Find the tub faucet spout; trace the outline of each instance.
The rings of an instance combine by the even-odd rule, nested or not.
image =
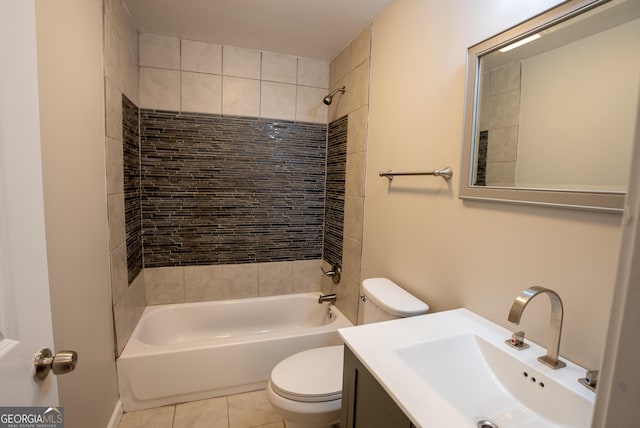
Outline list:
[[[558,369],[566,366],[566,363],[558,359],[563,316],[563,307],[562,302],[558,294],[554,291],[543,287],[534,286],[524,290],[516,299],[509,312],[508,319],[511,322],[518,325],[525,307],[533,297],[539,294],[547,293],[549,297],[551,305],[551,340],[546,355],[538,358],[539,361],[553,369]]]
[[[320,295],[318,299],[318,303],[321,304],[324,302],[336,303],[337,298],[336,294],[332,293],[333,294],[321,295]]]

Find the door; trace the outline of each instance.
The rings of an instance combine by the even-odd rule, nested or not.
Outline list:
[[[0,406],[58,406],[58,390],[55,376],[50,375],[41,380],[34,378],[34,356],[42,348],[53,348],[53,342],[45,238],[41,164],[34,0],[10,0],[0,2],[0,115]]]

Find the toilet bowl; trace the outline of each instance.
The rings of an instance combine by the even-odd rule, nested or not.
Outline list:
[[[343,345],[311,349],[301,352],[285,359],[274,367],[267,388],[267,396],[272,405],[285,420],[287,428],[324,428],[329,427],[338,422],[341,409]]]
[[[343,361],[343,345],[311,349],[295,354],[283,360],[274,367],[267,388],[267,396],[274,409],[284,418],[286,428],[328,428],[338,425],[341,408]],[[427,313],[429,309],[427,305],[388,279],[384,278],[372,278],[363,280],[362,287],[364,297],[363,323],[370,323],[419,315]]]

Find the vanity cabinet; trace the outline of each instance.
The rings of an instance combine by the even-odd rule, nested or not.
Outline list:
[[[346,345],[344,351],[342,406],[340,424],[341,428],[408,428],[415,427],[384,389],[351,351]]]

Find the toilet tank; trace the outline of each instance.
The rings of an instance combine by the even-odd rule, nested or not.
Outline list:
[[[361,304],[362,310],[361,324],[365,324],[425,314],[429,309],[428,305],[403,289],[392,281],[386,278],[371,278],[363,280],[362,284],[363,294],[365,298]]]

